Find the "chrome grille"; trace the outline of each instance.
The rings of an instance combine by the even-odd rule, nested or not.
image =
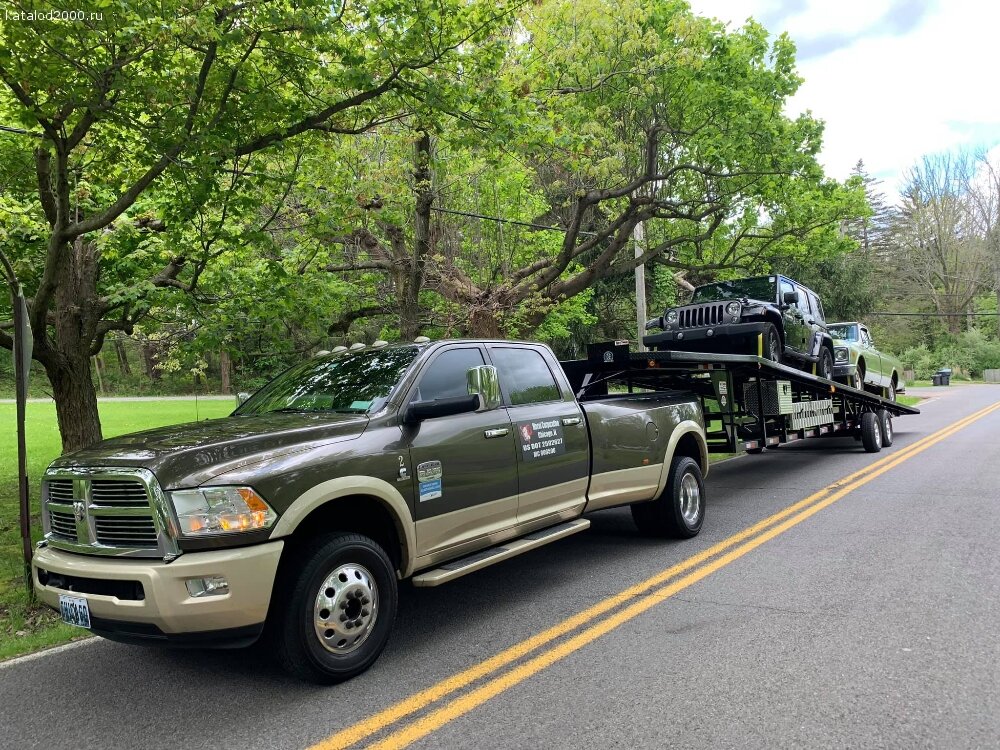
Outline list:
[[[43,496],[45,504],[46,538],[53,547],[83,554],[140,557],[173,557],[179,552],[176,542],[169,533],[170,525],[166,499],[151,472],[145,469],[72,468],[54,471],[43,480]]]
[[[48,489],[48,496],[50,500],[55,501],[72,503],[74,496],[73,479],[51,479],[47,481]]]
[[[141,482],[134,480],[102,479],[93,479],[91,483],[91,500],[94,504],[111,507],[136,506],[148,505],[148,498],[146,488]]]
[[[96,538],[99,544],[137,547],[156,546],[157,540],[157,531],[152,517],[127,516],[123,517],[107,516],[96,516],[95,521]]]
[[[74,515],[70,513],[61,512],[49,509],[49,516],[50,526],[53,533],[66,538],[75,540],[77,537],[76,525]]]
[[[725,310],[725,303],[712,303],[679,309],[678,322],[678,328],[691,328],[718,325],[724,322]]]

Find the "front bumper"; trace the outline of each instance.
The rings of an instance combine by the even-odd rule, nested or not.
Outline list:
[[[710,327],[690,328],[668,331],[643,337],[643,341],[646,346],[656,349],[690,351],[707,353],[762,354],[758,344],[759,338],[766,330],[769,324],[764,322],[722,324]],[[760,338],[760,347],[764,343]]]
[[[256,639],[266,618],[274,580],[284,542],[276,541],[255,546],[184,554],[169,564],[158,560],[113,559],[70,553],[46,547],[37,551],[32,561],[34,586],[39,599],[55,609],[59,609],[59,594],[86,598],[91,614],[92,632],[116,640],[184,645],[244,645]],[[229,592],[218,596],[190,597],[185,584],[186,579],[223,575],[229,583]]]
[[[852,377],[856,374],[857,368],[857,364],[843,364],[837,365],[835,364],[833,372],[835,378],[842,377],[847,378]]]

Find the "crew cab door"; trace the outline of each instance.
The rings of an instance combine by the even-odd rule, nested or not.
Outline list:
[[[412,477],[418,556],[435,553],[513,526],[516,522],[518,494],[514,430],[505,407],[483,412],[474,412],[426,419],[415,425],[403,425],[403,440],[409,446],[410,463],[409,472]],[[486,364],[483,348],[475,343],[446,348],[437,353],[424,365],[408,395],[407,403],[468,395],[467,369]]]
[[[488,352],[493,365],[497,367],[501,389],[515,433],[518,482],[518,522],[522,523],[550,516],[574,517],[585,506],[589,472],[589,441],[583,413],[561,371],[555,372],[551,355],[536,347],[504,343],[488,345]]]

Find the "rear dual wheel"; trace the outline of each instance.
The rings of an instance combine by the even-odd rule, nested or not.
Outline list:
[[[656,500],[632,504],[631,509],[633,519],[640,533],[650,536],[687,539],[698,535],[703,524],[705,513],[705,492],[703,476],[698,463],[688,456],[677,456],[672,460],[667,483],[662,493]]]

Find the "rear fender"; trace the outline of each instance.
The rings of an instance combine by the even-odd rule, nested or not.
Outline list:
[[[679,442],[686,435],[693,434],[698,444],[700,455],[699,464],[704,477],[709,474],[709,457],[707,443],[702,425],[692,420],[686,420],[677,425],[670,437],[661,468],[660,478],[654,498],[659,497],[664,490],[669,479],[670,467]]]

